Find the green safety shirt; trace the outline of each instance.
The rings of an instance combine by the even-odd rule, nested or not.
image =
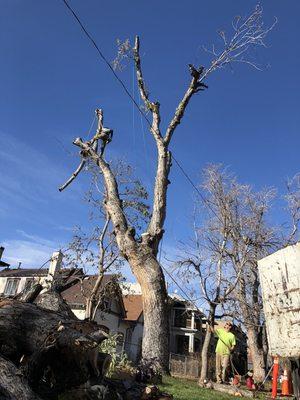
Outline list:
[[[216,349],[216,353],[223,355],[230,355],[230,349],[231,349],[236,345],[236,341],[234,333],[228,332],[223,328],[219,328],[215,330],[216,335],[219,339],[217,343]]]

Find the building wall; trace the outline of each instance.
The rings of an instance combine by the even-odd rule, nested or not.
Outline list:
[[[18,285],[17,289],[16,294],[20,293],[24,288],[28,279],[33,279],[35,283],[40,283],[44,286],[46,283],[46,277],[22,277],[18,278],[12,277],[0,277],[0,294],[3,294],[7,283],[7,280],[10,279],[18,280]]]
[[[125,332],[123,350],[127,355],[129,359],[135,363],[139,361],[141,354],[142,343],[143,331],[143,319],[141,316],[137,322],[129,321],[121,321],[120,328]]]

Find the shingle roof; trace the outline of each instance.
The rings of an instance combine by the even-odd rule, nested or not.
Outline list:
[[[0,272],[0,277],[43,277],[48,275],[48,268],[42,268],[38,269],[32,268],[16,268],[14,269],[10,268],[6,268],[1,271]],[[67,276],[72,269],[70,268],[63,268],[58,271],[59,273],[62,277]],[[72,274],[82,274],[82,270],[78,269]]]
[[[137,321],[142,313],[143,312],[142,295],[125,295],[127,296],[123,296],[123,300],[126,312],[126,316],[125,320],[130,321]]]
[[[86,298],[90,295],[98,277],[98,275],[91,275],[85,277],[72,286],[66,290],[62,292],[62,296],[69,304],[76,305],[81,305],[86,306]],[[108,274],[103,276],[103,277],[98,293],[103,289],[106,284],[114,280],[115,275],[111,274]],[[74,277],[71,277],[70,280],[74,279]]]
[[[26,277],[43,276],[47,276],[48,272],[48,269],[27,269],[23,268],[13,269],[7,268],[1,271],[0,272],[0,277]]]

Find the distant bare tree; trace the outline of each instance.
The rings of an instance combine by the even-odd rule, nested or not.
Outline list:
[[[205,204],[198,202],[196,204],[194,220],[194,232],[195,238],[192,244],[185,251],[186,257],[183,255],[177,264],[180,268],[179,273],[184,275],[193,276],[193,280],[200,283],[201,296],[206,302],[208,311],[206,331],[201,353],[201,370],[199,382],[202,386],[208,377],[208,355],[215,319],[216,311],[218,307],[225,304],[232,294],[238,284],[242,269],[236,273],[232,268],[230,258],[228,252],[232,242],[231,236],[232,224],[233,223],[229,208],[237,199],[243,195],[246,186],[239,185],[233,177],[215,166],[211,165],[206,168],[203,174],[204,180],[201,186],[204,195],[206,199]]]
[[[267,224],[266,217],[272,200],[275,194],[274,189],[267,189],[261,192],[254,192],[249,185],[240,185],[235,178],[228,175],[218,166],[213,166],[206,170],[207,179],[214,194],[214,198],[217,199],[225,219],[218,218],[216,223],[220,225],[222,234],[226,240],[224,252],[232,268],[227,278],[236,282],[230,296],[227,296],[227,302],[223,304],[226,310],[232,313],[233,317],[243,323],[246,329],[248,338],[248,345],[252,358],[255,381],[262,381],[265,374],[264,356],[262,340],[263,324],[259,279],[257,265],[257,260],[265,255],[278,246],[278,238],[275,230]],[[226,219],[227,227],[223,224]]]
[[[190,82],[181,99],[171,120],[168,124],[164,133],[161,127],[161,118],[160,103],[151,99],[145,83],[141,63],[139,38],[136,37],[132,53],[136,72],[138,88],[145,108],[150,115],[149,129],[156,145],[157,157],[157,164],[155,181],[153,191],[153,201],[150,222],[142,234],[138,235],[126,216],[118,184],[110,165],[104,158],[104,150],[106,146],[112,139],[112,130],[103,126],[103,110],[97,110],[98,129],[91,141],[84,141],[80,138],[74,139],[74,144],[80,148],[81,163],[69,180],[61,187],[61,191],[76,178],[82,169],[82,163],[89,159],[97,166],[102,175],[106,194],[104,205],[114,227],[114,232],[120,253],[129,263],[133,272],[141,286],[143,295],[144,327],[143,347],[142,352],[144,361],[155,358],[163,370],[167,371],[169,353],[168,349],[169,331],[168,320],[167,293],[163,271],[157,259],[159,245],[164,233],[164,224],[166,216],[168,180],[172,162],[172,156],[170,150],[170,145],[174,132],[181,122],[187,107],[194,95],[208,87],[203,81],[214,71],[236,61],[246,62],[247,58],[256,47],[262,46],[266,35],[274,27],[264,27],[262,23],[262,10],[258,5],[250,16],[244,19],[240,18],[238,24],[233,24],[233,37],[231,41],[225,40],[223,50],[219,53],[214,53],[210,66],[206,68],[202,66],[196,67],[190,64],[189,69],[191,76]],[[128,45],[119,47],[117,65],[123,53],[128,54]],[[101,143],[101,152],[98,151],[98,143]],[[248,57],[248,64],[255,65]]]

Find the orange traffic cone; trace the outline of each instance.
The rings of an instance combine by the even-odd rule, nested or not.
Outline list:
[[[284,396],[287,396],[292,394],[292,393],[291,386],[292,388],[291,382],[291,378],[289,373],[287,369],[285,367],[284,370],[282,380],[281,394]]]

